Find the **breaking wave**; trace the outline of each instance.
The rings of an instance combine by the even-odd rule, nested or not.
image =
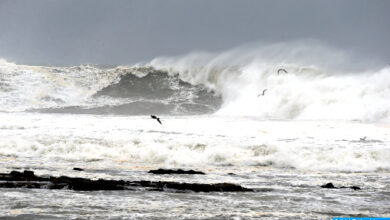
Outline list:
[[[212,91],[201,85],[193,85],[180,79],[177,75],[172,75],[167,72],[158,70],[151,67],[134,67],[121,66],[109,68],[90,65],[85,65],[70,67],[51,67],[18,65],[4,61],[0,61],[0,76],[1,104],[0,111],[7,112],[28,111],[52,113],[120,114],[129,115],[135,115],[155,113],[166,114],[201,114],[214,112],[221,103],[221,99]]]
[[[246,46],[217,54],[198,52],[179,57],[157,58],[148,63],[131,66],[105,67],[90,65],[70,67],[48,67],[19,65],[0,60],[0,77],[1,102],[0,111],[8,112],[19,111],[29,111],[104,114],[209,114],[243,116],[253,116],[261,119],[354,120],[369,122],[390,122],[390,67],[376,68],[368,68],[360,62],[353,62],[340,51],[315,44],[304,45],[278,44],[269,46],[256,47]],[[264,95],[259,94],[265,89],[267,89]]]

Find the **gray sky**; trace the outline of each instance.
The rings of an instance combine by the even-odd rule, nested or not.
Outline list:
[[[109,64],[131,64],[142,61],[147,61],[159,56],[170,56],[188,53],[195,50],[222,51],[250,42],[281,42],[309,38],[317,39],[339,48],[352,51],[370,59],[376,59],[385,63],[390,62],[390,1],[384,0],[271,0],[267,1],[255,0],[143,0],[128,1],[118,0],[113,1],[89,0],[0,0],[0,58],[25,64],[68,65],[84,63]]]

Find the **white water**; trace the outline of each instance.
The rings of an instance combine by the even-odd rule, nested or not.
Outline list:
[[[265,119],[332,120],[348,120],[353,121],[390,123],[390,66],[370,68],[364,67],[358,59],[354,61],[344,54],[337,50],[315,44],[304,45],[280,44],[263,47],[242,47],[219,54],[195,53],[175,58],[158,58],[145,65],[162,70],[171,75],[178,74],[181,79],[194,85],[202,85],[222,96],[223,104],[216,114],[227,116],[253,116]],[[92,97],[96,92],[109,85],[117,83],[120,76],[130,71],[140,76],[148,74],[144,72],[137,73],[137,67],[144,65],[136,65],[132,67],[101,68],[90,66],[68,67],[42,67],[17,65],[1,60],[0,65],[1,78],[3,91],[1,95],[0,111],[21,111],[33,108],[45,108],[77,105],[88,107],[129,103],[128,99],[118,99],[103,97]],[[287,70],[287,74],[276,74],[279,68]],[[267,89],[265,96],[257,96],[265,89]]]
[[[256,169],[260,167],[289,168],[302,170],[325,171],[360,172],[390,170],[390,140],[389,125],[364,124],[352,122],[314,121],[291,122],[285,121],[263,121],[256,118],[228,117],[164,117],[162,126],[147,116],[136,117],[88,116],[28,114],[18,114],[0,114],[1,132],[0,154],[6,161],[10,158],[19,161],[25,161],[29,158],[44,160],[47,167],[63,169],[71,162],[84,163],[86,167],[93,160],[93,166],[105,167],[146,164],[150,167],[186,167],[218,169],[229,167],[236,169]],[[366,136],[366,140],[359,140]]]
[[[37,66],[19,65],[2,60],[0,60],[0,81],[1,85],[0,102],[0,111],[11,112],[23,111],[36,108],[44,108],[75,105],[99,105],[99,100],[90,100],[91,96],[104,87],[115,82],[121,74],[120,66],[116,69],[103,69],[87,65],[71,67],[53,67]],[[103,100],[108,103],[111,100]]]
[[[273,45],[268,47],[240,48],[220,54],[196,53],[177,58],[158,58],[145,65],[105,68],[87,65],[72,67],[46,67],[19,65],[0,60],[0,172],[29,169],[40,175],[59,175],[128,180],[161,180],[204,183],[229,182],[260,190],[255,193],[184,193],[132,191],[128,192],[76,192],[65,190],[0,189],[0,217],[33,219],[74,218],[203,218],[326,219],[336,216],[388,216],[390,156],[390,79],[390,68],[358,68],[342,54],[332,49],[320,47]],[[164,70],[171,76],[178,75],[181,79],[194,85],[202,85],[222,96],[222,105],[214,114],[189,116],[161,115],[163,125],[159,124],[148,115],[89,115],[63,111],[61,115],[26,111],[42,108],[115,106],[132,102],[132,97],[119,98],[93,95],[106,87],[118,83],[121,77],[131,72],[141,77],[148,73],[139,66],[151,66],[155,69]],[[200,170],[208,174],[203,176],[180,175],[156,176],[146,172],[157,168],[179,168]],[[318,186],[332,181],[336,186],[359,186],[363,190],[339,189],[323,189]],[[195,96],[191,92],[201,90],[189,88],[183,96]],[[287,69],[287,74],[276,74],[279,68]],[[73,171],[72,167],[82,167],[84,172]],[[267,89],[265,96],[257,96],[263,89]],[[205,100],[212,102],[218,99]]]
[[[34,219],[105,218],[154,218],[158,219],[187,218],[218,218],[307,219],[328,219],[334,216],[388,216],[390,155],[390,127],[386,125],[341,121],[264,121],[254,117],[198,116],[170,116],[162,117],[163,126],[146,116],[110,116],[28,113],[0,113],[0,173],[29,169],[40,175],[44,175],[133,180],[147,180],[209,183],[228,182],[260,190],[254,193],[183,193],[137,191],[115,192],[75,192],[67,190],[23,189],[1,189],[0,216]],[[206,172],[205,176],[181,175],[154,176],[146,171],[157,168],[179,168],[200,170]],[[332,181],[336,186],[358,186],[363,189],[357,192],[350,189],[323,189],[318,186]],[[82,172],[72,170],[75,166],[86,170]]]
[[[345,67],[348,63],[344,63],[344,67],[340,64],[340,60],[348,62],[340,52],[321,47],[311,48],[304,46],[292,49],[286,45],[275,45],[264,48],[241,48],[216,55],[195,53],[183,57],[173,58],[157,58],[150,63],[155,67],[177,73],[184,79],[195,84],[202,83],[215,90],[221,94],[224,100],[223,107],[216,113],[220,115],[255,116],[265,119],[298,119],[331,120],[356,120],[368,122],[390,122],[390,67],[366,69],[360,68]],[[276,74],[279,67],[287,70],[288,74]],[[263,90],[267,89],[265,96],[257,97]],[[282,46],[288,47],[282,50]],[[359,62],[355,66],[359,66]]]

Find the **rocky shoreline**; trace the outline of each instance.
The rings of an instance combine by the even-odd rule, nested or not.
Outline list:
[[[23,188],[46,189],[65,189],[79,191],[117,190],[134,190],[160,191],[183,192],[256,192],[256,189],[246,188],[236,184],[228,183],[202,184],[204,183],[189,183],[166,181],[148,181],[144,180],[136,181],[114,180],[99,179],[97,180],[85,178],[80,178],[64,176],[54,177],[56,176],[48,176],[44,177],[35,175],[33,171],[26,170],[22,172],[16,171],[12,171],[9,173],[0,173],[0,188]],[[150,170],[148,173],[159,175],[163,174],[180,175],[205,175],[205,173],[199,171],[189,170],[188,171],[179,169],[174,170],[166,169],[160,169],[156,170]],[[349,188],[355,190],[360,190],[361,188],[357,186],[345,186],[335,187],[331,182],[320,186],[321,188],[334,189],[338,189]],[[81,168],[74,168],[74,170],[83,171]]]
[[[228,183],[205,184],[197,183],[186,183],[166,181],[136,181],[110,180],[100,179],[96,180],[84,178],[76,178],[64,176],[56,177],[53,176],[45,177],[36,176],[33,171],[29,171],[25,170],[24,172],[12,171],[9,173],[0,173],[0,188],[31,188],[54,189],[67,189],[79,191],[115,190],[138,190],[161,191],[166,191],[183,192],[187,191],[200,192],[253,192],[253,189],[246,188],[239,185]]]

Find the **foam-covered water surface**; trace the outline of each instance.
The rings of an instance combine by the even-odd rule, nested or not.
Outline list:
[[[0,189],[0,218],[35,219],[86,219],[90,218],[121,219],[145,218],[152,219],[229,219],[233,218],[290,219],[329,219],[336,216],[389,216],[390,186],[390,70],[389,66],[367,66],[360,62],[350,60],[340,51],[313,44],[279,44],[262,47],[245,46],[218,54],[198,52],[178,57],[160,57],[149,62],[128,66],[81,65],[60,67],[23,65],[0,60],[0,172],[33,170],[36,175],[66,176],[98,179],[173,181],[193,183],[234,183],[256,191],[241,193],[179,193],[170,191],[78,192],[67,190],[25,189]],[[178,168],[202,171],[207,175],[155,175],[147,172],[158,168]],[[348,188],[324,189],[319,186],[331,182],[336,186]],[[361,190],[353,190],[348,186],[359,186]],[[149,116],[160,117],[162,124]],[[85,170],[75,171],[74,166]]]
[[[47,167],[63,168],[60,162],[67,163],[79,162],[88,166],[89,162],[100,167],[129,166],[136,164],[147,164],[151,167],[163,166],[208,168],[225,170],[230,168],[255,169],[259,167],[269,167],[321,171],[358,172],[390,170],[389,128],[387,125],[332,121],[265,121],[257,118],[243,117],[203,116],[167,116],[162,118],[162,126],[148,116],[107,116],[79,115],[76,121],[72,115],[20,113],[12,114],[2,113],[1,118],[2,124],[0,128],[2,140],[0,144],[2,157],[17,161],[34,159],[45,160]]]
[[[3,199],[0,203],[3,216],[14,216],[43,219],[84,217],[95,218],[100,217],[167,218],[230,218],[234,217],[280,219],[289,218],[326,219],[332,216],[371,215],[390,215],[386,210],[390,196],[389,187],[390,129],[388,125],[341,121],[266,121],[253,117],[195,116],[162,116],[162,125],[147,116],[124,116],[78,115],[76,120],[74,114],[1,113],[0,141],[0,171],[31,169],[38,175],[63,175],[96,178],[135,180],[163,180],[206,183],[229,182],[256,189],[256,193],[193,193],[185,194],[165,192],[83,192],[18,189],[1,189]],[[208,175],[159,175],[147,174],[148,170],[162,167],[202,170]],[[340,186],[358,185],[363,190],[339,189],[334,190],[319,188],[328,181]],[[86,170],[82,172],[72,170],[75,166]]]

